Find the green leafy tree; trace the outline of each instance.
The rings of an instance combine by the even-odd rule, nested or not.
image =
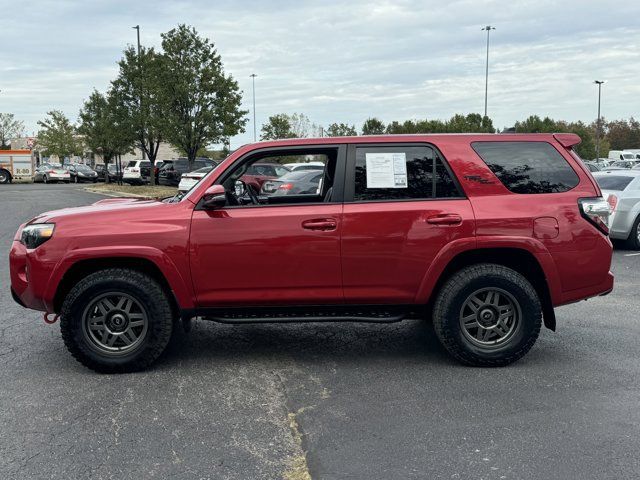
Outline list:
[[[381,135],[385,133],[385,126],[383,122],[375,117],[371,117],[366,120],[363,124],[362,129],[362,135]]]
[[[78,139],[75,126],[72,123],[61,111],[55,110],[47,112],[47,117],[43,120],[37,122],[41,128],[38,133],[37,137],[37,141],[40,151],[44,154],[50,156],[57,156],[61,162],[67,157],[82,154],[82,142]]]
[[[558,127],[557,122],[548,117],[542,119],[537,115],[531,115],[526,120],[515,122],[515,129],[516,133],[555,133]]]
[[[117,156],[124,154],[132,150],[137,138],[135,126],[127,112],[122,106],[121,100],[117,98],[116,92],[110,91],[106,96],[95,90],[84,104],[79,114],[80,123],[78,127],[78,133],[82,135],[86,146],[92,151],[102,155],[106,166]],[[108,175],[105,178],[108,183]]]
[[[262,125],[261,130],[261,140],[273,140],[291,138],[296,137],[296,133],[292,129],[291,121],[288,115],[284,114],[278,114],[269,117],[268,122]]]
[[[632,117],[628,120],[619,120],[606,123],[606,137],[610,145],[611,149],[620,150],[634,148],[640,148],[640,122]]]
[[[211,41],[198,35],[194,28],[184,25],[179,26],[162,35],[163,61],[163,72],[162,79],[163,91],[162,100],[165,119],[164,131],[169,142],[186,153],[191,165],[201,147],[211,144],[221,143],[227,138],[244,131],[247,111],[241,110],[241,93],[237,83],[232,76],[225,74],[221,58]]]
[[[22,121],[16,120],[12,113],[0,113],[0,149],[8,149],[11,138],[22,136],[24,131],[24,124]]]
[[[349,125],[344,123],[333,123],[327,128],[326,132],[327,136],[332,137],[355,136],[357,135],[357,131],[353,125]]]
[[[119,71],[118,76],[112,83],[113,94],[111,98],[118,103],[117,108],[121,120],[132,128],[136,138],[136,144],[154,165],[160,145],[164,138],[164,133],[166,126],[165,106],[169,103],[164,85],[165,73],[163,57],[152,48],[141,48],[139,56],[136,49],[129,47],[124,52],[124,56],[119,62]],[[151,184],[155,184],[155,176],[151,175],[150,180]]]

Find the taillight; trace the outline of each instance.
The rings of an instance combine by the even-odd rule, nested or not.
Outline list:
[[[616,195],[612,194],[610,194],[607,199],[610,209],[610,214],[613,214],[616,208],[618,201],[618,199]]]
[[[287,191],[292,189],[293,188],[293,184],[289,183],[283,183],[285,184],[281,184],[278,188],[280,190],[285,190]]]
[[[582,198],[577,201],[582,215],[585,219],[591,223],[607,236],[609,233],[609,220],[611,212],[611,204],[602,197],[593,197],[589,198]]]

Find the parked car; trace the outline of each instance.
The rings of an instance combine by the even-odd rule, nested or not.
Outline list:
[[[98,181],[98,175],[95,170],[88,166],[84,164],[68,164],[63,167],[70,173],[70,181],[76,183],[83,182],[87,182],[94,183]]]
[[[611,164],[606,168],[608,169],[630,169],[634,167],[639,164],[640,164],[640,160],[619,160],[621,161],[616,161]]]
[[[597,172],[601,170],[600,166],[593,162],[589,162],[585,161],[585,165],[586,165],[590,172]]]
[[[636,157],[634,153],[623,150],[610,150],[608,154],[608,158],[611,160],[615,161],[624,160],[632,160],[636,159]]]
[[[215,167],[207,166],[191,172],[182,174],[180,182],[177,189],[181,192],[187,192],[211,171]]]
[[[274,180],[268,180],[264,182],[259,193],[266,195],[294,195],[317,194],[320,187],[320,182],[324,175],[324,170],[319,166],[314,170],[299,169],[285,174]],[[319,171],[317,168],[321,168]]]
[[[177,186],[179,185],[182,174],[190,172],[207,166],[213,167],[217,164],[213,160],[206,158],[195,159],[192,166],[189,165],[188,159],[184,158],[171,160],[165,160],[161,167],[159,168],[158,179],[158,184],[169,186]]]
[[[109,182],[116,182],[121,179],[123,174],[122,171],[119,171],[117,165],[114,163],[109,163],[106,169],[104,164],[95,164],[95,170],[97,174],[98,181],[105,181],[106,174],[108,170]]]
[[[630,248],[640,250],[640,170],[621,170],[610,172],[600,172],[593,175],[602,190],[603,194],[610,206],[610,238],[624,240]]]
[[[253,192],[260,192],[264,182],[276,179],[291,171],[288,166],[277,163],[268,163],[258,162],[249,166],[241,178],[244,184],[250,187]]]
[[[151,162],[147,160],[131,160],[123,170],[123,182],[135,185],[141,185],[148,182],[151,174]]]
[[[61,182],[70,183],[70,173],[60,164],[45,163],[35,169],[33,180],[34,182],[53,183]]]
[[[436,334],[446,350],[462,363],[487,367],[505,366],[523,357],[535,343],[542,325],[555,330],[554,307],[609,293],[613,287],[611,242],[608,236],[610,207],[588,170],[571,149],[581,141],[576,134],[461,134],[283,140],[243,146],[188,192],[162,202],[108,199],[90,206],[43,213],[19,227],[10,251],[11,293],[18,304],[60,317],[62,338],[73,356],[85,366],[104,373],[140,370],[152,364],[164,350],[178,321],[187,329],[194,317],[225,323],[356,321],[385,323],[418,317],[431,317]],[[324,176],[316,194],[278,196],[236,195],[236,186],[253,165],[292,161],[292,157],[321,153],[326,157]]]
[[[312,161],[310,162],[301,162],[289,163],[285,165],[290,171],[307,170],[311,170],[324,169],[324,164],[321,162]]]

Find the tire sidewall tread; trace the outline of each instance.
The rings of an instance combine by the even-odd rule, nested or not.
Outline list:
[[[484,367],[496,367],[505,366],[522,358],[532,347],[536,341],[542,325],[542,309],[540,300],[534,288],[522,274],[501,265],[493,264],[479,264],[462,269],[456,273],[447,281],[439,292],[434,305],[433,314],[433,323],[436,334],[445,349],[457,360],[468,365]],[[487,287],[496,287],[508,291],[520,304],[522,315],[518,328],[513,337],[502,347],[491,350],[484,350],[474,345],[465,338],[459,323],[459,314],[462,303],[476,290]]]
[[[60,318],[61,331],[64,343],[70,352],[80,363],[93,370],[102,373],[121,373],[137,371],[147,368],[161,355],[171,338],[173,326],[173,315],[171,305],[163,288],[152,278],[139,271],[123,268],[113,268],[99,271],[91,274],[79,281],[66,296],[61,309]],[[135,297],[145,308],[149,323],[146,337],[140,346],[128,354],[117,357],[102,355],[92,348],[83,334],[82,315],[88,303],[102,293],[120,290]]]

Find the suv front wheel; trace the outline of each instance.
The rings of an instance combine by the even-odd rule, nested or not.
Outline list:
[[[504,366],[516,361],[525,355],[535,343],[539,334],[542,322],[542,310],[539,298],[533,286],[519,273],[504,266],[492,264],[479,264],[462,269],[453,275],[444,285],[440,291],[434,305],[433,320],[435,332],[446,350],[462,363],[475,366],[492,367]]]
[[[138,271],[121,268],[101,270],[89,275],[77,283],[66,296],[61,311],[61,331],[66,347],[80,363],[96,371],[105,373],[128,372],[144,369],[159,357],[169,342],[173,326],[172,308],[165,292],[154,279]]]

